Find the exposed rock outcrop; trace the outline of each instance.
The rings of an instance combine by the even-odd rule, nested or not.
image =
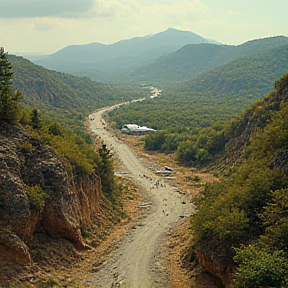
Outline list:
[[[227,288],[232,287],[231,285],[234,275],[236,268],[235,264],[233,263],[224,263],[226,264],[221,263],[217,264],[211,255],[206,254],[202,253],[199,249],[196,249],[195,254],[196,252],[196,256],[202,265],[205,271],[206,271],[220,279],[223,284],[224,287]]]
[[[31,257],[29,251],[29,249],[25,243],[16,235],[8,231],[2,230],[1,229],[0,236],[0,251],[1,259],[3,259],[9,262],[24,264],[29,264],[31,261]]]
[[[65,238],[74,243],[77,248],[82,249],[88,248],[81,235],[81,228],[90,228],[92,217],[97,213],[100,199],[100,178],[94,174],[76,178],[69,170],[66,162],[53,152],[49,147],[44,145],[37,139],[33,137],[21,126],[13,126],[1,124],[0,129],[0,258],[13,262],[26,264],[31,261],[29,246],[33,240],[33,235],[39,231],[46,234]],[[39,187],[40,193],[31,194],[28,187]]]
[[[274,169],[278,168],[281,172],[286,174],[288,177],[288,149],[284,149],[275,154],[271,161],[270,165],[268,166],[272,169]]]

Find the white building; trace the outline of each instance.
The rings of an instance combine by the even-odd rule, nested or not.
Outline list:
[[[150,132],[154,132],[158,130],[156,130],[151,128],[149,128],[146,126],[140,126],[136,124],[127,124],[123,126],[121,130],[122,132],[123,133],[133,135],[142,135],[146,134]]]

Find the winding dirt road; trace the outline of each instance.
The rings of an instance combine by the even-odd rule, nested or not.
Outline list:
[[[180,216],[189,215],[193,212],[194,208],[190,203],[186,204],[181,202],[181,197],[176,188],[171,186],[150,170],[144,166],[142,161],[137,157],[127,145],[110,135],[102,121],[102,114],[113,107],[104,109],[90,115],[90,128],[96,134],[116,153],[123,165],[123,170],[127,176],[137,182],[146,193],[149,203],[144,203],[149,207],[147,215],[141,219],[121,242],[115,252],[113,252],[101,270],[93,275],[91,282],[98,287],[106,288],[111,287],[146,288],[159,287],[167,287],[169,283],[163,284],[157,283],[155,274],[157,270],[157,260],[156,256],[160,248],[165,244],[163,235],[168,231],[181,219]]]

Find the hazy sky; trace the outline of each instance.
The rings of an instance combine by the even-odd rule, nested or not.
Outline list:
[[[191,31],[205,38],[212,39],[227,44],[240,44],[249,40],[271,36],[282,35],[288,36],[288,0],[0,0],[0,44],[7,52],[52,53],[72,44],[85,44],[93,42],[98,42],[108,44],[114,43],[120,40],[157,33],[171,27],[181,30]]]

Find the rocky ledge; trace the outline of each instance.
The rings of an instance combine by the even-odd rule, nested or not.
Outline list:
[[[0,259],[11,262],[26,264],[32,262],[29,248],[32,244],[35,233],[41,232],[51,236],[62,237],[68,239],[79,249],[84,249],[88,247],[84,242],[81,233],[81,229],[89,228],[93,217],[98,211],[100,196],[100,181],[96,174],[75,177],[65,164],[65,160],[56,155],[53,150],[34,137],[20,125],[5,125],[1,122],[0,131]]]

